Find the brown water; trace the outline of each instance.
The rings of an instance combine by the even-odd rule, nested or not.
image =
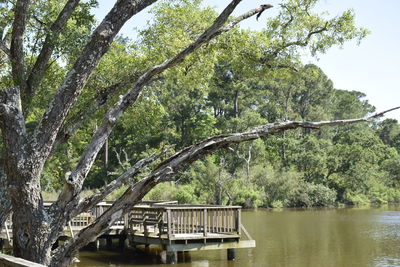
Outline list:
[[[291,210],[274,211],[262,210],[242,212],[242,221],[248,231],[256,241],[258,247],[251,249],[237,249],[235,262],[226,261],[226,250],[214,251],[194,252],[179,255],[178,267],[240,267],[244,266],[277,267],[323,267],[327,266],[360,267],[389,267],[400,266],[400,206],[377,209],[373,208],[363,209],[358,208],[342,209]],[[101,267],[107,266],[114,267],[161,266],[160,257],[155,255],[157,251],[153,250],[151,255],[139,253],[134,256],[132,252],[123,254],[105,251],[97,252],[81,252],[79,257],[82,262],[75,265],[78,267],[96,266]]]

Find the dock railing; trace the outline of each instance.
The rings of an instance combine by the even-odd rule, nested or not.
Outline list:
[[[239,237],[241,230],[240,214],[241,210],[241,206],[220,206],[198,205],[155,205],[153,206],[137,206],[127,215],[128,229],[141,232],[146,236],[152,235],[162,237],[162,235],[166,235],[168,239],[172,240],[177,239],[185,239],[209,238],[230,237]]]
[[[235,238],[240,237],[242,227],[240,222],[241,210],[240,206],[191,205],[179,205],[174,202],[157,202],[147,201],[135,206],[132,211],[117,221],[112,227],[119,231],[126,230],[141,233],[145,236],[149,236],[170,239],[168,240],[211,238]],[[64,232],[73,237],[75,232],[77,232],[88,225],[112,205],[112,202],[101,202],[94,208],[88,212],[80,214],[72,219],[64,228]],[[12,236],[12,222],[10,217],[6,222],[5,227],[0,233],[11,242]],[[45,203],[46,207],[52,203]]]

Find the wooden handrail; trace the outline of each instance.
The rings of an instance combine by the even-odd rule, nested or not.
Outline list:
[[[122,226],[127,230],[131,230],[135,231],[143,229],[146,234],[152,233],[156,234],[160,237],[166,234],[170,238],[180,235],[191,234],[200,235],[206,237],[216,234],[226,234],[239,236],[241,232],[241,224],[240,220],[241,206],[235,206],[197,205],[179,205],[174,202],[144,202],[134,207],[131,212],[126,215],[116,222],[115,226]],[[101,202],[89,213],[84,213],[80,214],[71,220],[66,226],[66,230],[68,229],[72,236],[74,235],[73,231],[78,231],[82,228],[87,226],[96,218],[112,205],[112,203],[106,202]]]

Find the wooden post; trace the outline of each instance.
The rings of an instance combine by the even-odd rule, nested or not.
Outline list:
[[[123,251],[125,248],[125,241],[127,237],[125,234],[121,234],[119,237],[119,243],[118,245],[120,246],[118,246],[121,251]]]
[[[4,224],[6,232],[7,239],[10,244],[11,244],[11,239],[8,227],[8,225],[7,220]]]
[[[128,213],[124,215],[124,228],[127,232],[128,229],[130,229],[129,222],[129,213]]]
[[[208,215],[207,214],[207,209],[204,209],[203,212],[203,228],[204,226],[203,233],[204,237],[208,236],[207,235],[207,227],[208,229],[207,221],[208,217],[207,219]]]
[[[227,259],[230,261],[234,261],[235,259],[235,249],[231,248],[232,249],[227,249]]]
[[[171,210],[169,209],[167,209],[167,233],[169,241],[172,236],[172,232],[173,234],[172,229],[173,231],[172,227],[172,223]]]
[[[70,231],[71,237],[74,238],[74,235],[71,224],[71,221],[68,222],[68,227]]]
[[[237,226],[237,232],[239,236],[241,233],[241,211],[240,207],[237,211],[237,223],[236,228]]]
[[[108,159],[109,155],[107,154],[109,154],[108,149],[108,138],[106,138],[104,145],[104,168],[107,176],[108,163]]]
[[[112,247],[112,238],[109,234],[106,238],[106,245],[108,249],[111,249]]]
[[[166,254],[166,263],[169,264],[176,264],[177,262],[177,252],[173,251],[167,251]]]

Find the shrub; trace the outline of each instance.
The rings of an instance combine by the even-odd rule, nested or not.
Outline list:
[[[291,200],[290,202],[291,206],[311,207],[314,206],[330,206],[335,204],[336,198],[336,192],[333,190],[321,184],[317,184],[309,183],[301,181],[298,188],[296,193],[291,196]]]
[[[197,199],[195,196],[195,189],[192,185],[188,184],[186,185],[184,185],[178,186],[177,190],[174,192],[173,196],[173,200],[175,200],[179,202],[177,203],[184,204],[194,204],[198,203]]]

